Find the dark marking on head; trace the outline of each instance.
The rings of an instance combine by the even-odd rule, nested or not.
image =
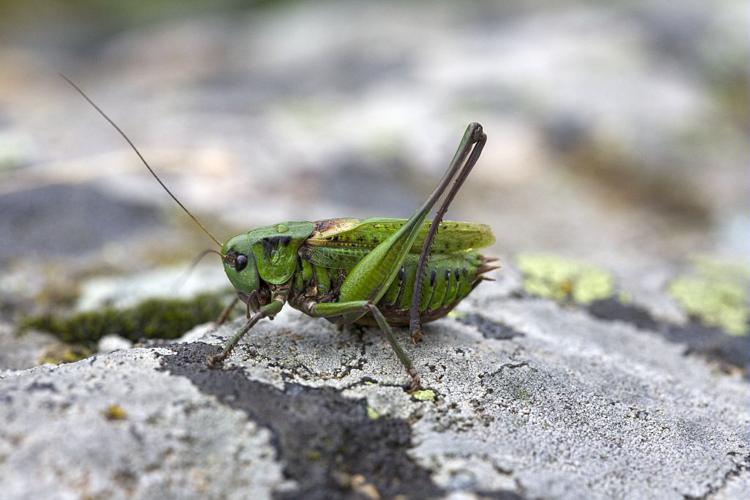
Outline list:
[[[286,246],[291,242],[292,238],[289,236],[274,236],[270,237],[262,238],[261,242],[263,246],[264,255],[269,258],[274,251],[278,250],[279,246]]]
[[[437,275],[437,271],[434,269],[432,269],[430,273],[430,286],[433,287],[434,287],[436,280]]]
[[[263,248],[264,255],[267,259],[270,258],[272,253],[275,249],[274,243],[271,240],[271,238],[263,238],[261,241]]]

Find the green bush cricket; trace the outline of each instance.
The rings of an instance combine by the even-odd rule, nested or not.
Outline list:
[[[496,259],[481,255],[475,250],[494,244],[494,237],[488,225],[443,220],[445,213],[477,161],[486,142],[486,136],[478,123],[469,124],[444,176],[425,202],[407,219],[379,218],[362,219],[344,218],[315,221],[292,221],[259,228],[234,236],[222,244],[177,198],[165,185],[125,133],[74,83],[62,75],[123,137],[156,180],[190,218],[217,244],[226,274],[238,294],[216,322],[222,324],[237,303],[244,302],[247,312],[246,323],[226,343],[222,351],[208,360],[210,367],[218,367],[245,334],[261,319],[274,317],[286,303],[310,316],[325,318],[338,325],[377,325],[411,378],[411,391],[420,387],[419,377],[410,358],[400,345],[391,327],[409,325],[414,344],[422,338],[422,324],[445,316],[483,280],[489,279],[484,274],[498,267],[492,264]],[[431,222],[427,220],[429,213],[442,200]]]

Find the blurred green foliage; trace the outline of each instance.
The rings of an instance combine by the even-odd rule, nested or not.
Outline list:
[[[226,305],[228,295],[224,292],[213,294],[202,294],[190,299],[149,299],[133,307],[122,310],[110,307],[63,316],[45,315],[24,318],[20,324],[21,331],[32,329],[48,332],[53,334],[65,342],[85,345],[93,348],[98,340],[109,334],[114,334],[133,341],[145,339],[173,339],[179,337],[195,326],[215,320]]]
[[[264,8],[292,2],[294,0],[216,0],[209,2],[198,0],[122,0],[118,1],[102,0],[34,0],[22,2],[11,0],[0,0],[0,25],[13,26],[24,25],[33,26],[36,22],[45,23],[55,20],[62,25],[66,20],[76,25],[76,21],[96,23],[97,27],[91,26],[91,31],[100,31],[104,29],[119,29],[134,25],[176,17]]]

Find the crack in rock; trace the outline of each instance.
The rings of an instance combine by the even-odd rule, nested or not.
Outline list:
[[[734,463],[734,466],[728,470],[718,482],[718,484],[709,484],[706,491],[703,495],[697,496],[685,495],[685,500],[706,500],[720,492],[727,486],[731,478],[740,476],[739,475],[744,471],[750,470],[750,454],[743,456],[740,461]],[[739,455],[735,451],[728,454],[734,456]]]
[[[380,387],[386,387],[397,388],[402,390],[407,393],[409,388],[409,383],[404,384],[390,383],[378,381],[377,379],[367,376],[361,378],[342,387],[340,390],[343,391],[351,389],[358,387],[370,385],[376,385]]]
[[[478,313],[468,313],[457,318],[457,322],[476,327],[485,338],[500,340],[508,340],[516,337],[520,337],[526,335],[508,325],[488,318]]]
[[[213,395],[224,404],[242,411],[253,421],[272,431],[274,444],[284,465],[284,474],[299,485],[295,491],[276,492],[276,498],[304,498],[308,499],[365,498],[363,484],[386,499],[402,494],[411,498],[427,498],[440,496],[446,493],[432,481],[429,471],[417,465],[406,452],[412,447],[412,433],[409,423],[402,419],[383,417],[374,420],[368,417],[366,400],[348,399],[332,388],[314,388],[291,383],[282,391],[270,385],[247,379],[240,368],[212,370],[205,367],[205,358],[219,351],[216,346],[195,343],[188,346],[177,344],[168,347],[176,354],[162,357],[162,368],[175,375],[187,378],[203,393]]]
[[[518,362],[514,362],[506,363],[502,364],[499,368],[489,373],[479,374],[480,381],[486,377],[490,378],[501,373],[506,369],[516,369],[525,367],[529,367],[529,363],[526,361],[522,361]]]
[[[361,338],[359,340],[360,346],[358,354],[348,359],[342,361],[339,367],[328,373],[323,373],[315,370],[299,360],[295,360],[296,364],[285,363],[283,359],[276,356],[271,356],[261,353],[261,350],[252,345],[240,345],[235,348],[235,352],[242,352],[244,359],[250,359],[260,363],[269,368],[279,369],[282,379],[286,382],[290,379],[295,377],[299,380],[339,380],[345,378],[355,371],[363,371],[368,361],[366,355],[366,341]]]
[[[683,344],[687,346],[686,354],[696,353],[712,360],[743,369],[745,378],[750,378],[750,336],[735,336],[729,335],[717,328],[707,326],[696,321],[691,321],[684,325],[680,325],[658,320],[648,311],[641,307],[629,304],[625,304],[611,298],[593,302],[587,309],[590,314],[599,319],[611,321],[615,320],[624,322],[643,330],[649,330],[661,334],[671,342]]]
[[[483,500],[485,499],[490,500],[521,500],[525,498],[511,491],[503,490],[498,490],[496,491],[479,491],[476,493],[478,499]]]

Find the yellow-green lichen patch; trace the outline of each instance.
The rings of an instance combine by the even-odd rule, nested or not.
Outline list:
[[[581,304],[588,304],[594,301],[611,297],[615,291],[614,279],[609,273],[597,267],[561,257],[552,255],[536,254],[521,254],[516,258],[516,262],[523,275],[523,287],[529,294],[562,302],[571,301]]]
[[[93,351],[85,346],[60,344],[45,350],[39,359],[39,364],[55,364],[72,363],[86,358],[92,355]]]
[[[380,416],[379,412],[376,411],[373,407],[369,406],[367,408],[367,415],[369,419],[374,420],[378,419]]]
[[[515,388],[513,391],[513,397],[518,400],[521,401],[530,401],[531,399],[531,394],[526,388],[520,387],[519,388]]]
[[[112,307],[106,307],[93,311],[88,311],[70,315],[45,315],[26,318],[21,321],[20,327],[22,331],[32,329],[48,332],[55,335],[65,342],[82,344],[92,346],[106,334],[115,334],[133,341],[149,338],[157,338],[168,339],[177,338],[196,325],[215,320],[225,306],[226,293],[200,295],[190,299],[150,299],[130,308],[120,310]]]
[[[108,420],[114,421],[119,420],[123,420],[127,419],[127,414],[125,410],[119,405],[115,404],[110,404],[103,412],[103,416]]]
[[[750,269],[746,266],[724,262],[714,259],[703,257],[694,259],[691,270],[673,280],[669,285],[669,292],[687,313],[708,325],[718,327],[732,335],[746,335],[748,331],[748,323],[750,316],[748,289],[750,282]]]
[[[418,401],[433,401],[436,397],[435,391],[428,389],[423,390],[417,390],[410,394],[412,398]]]

